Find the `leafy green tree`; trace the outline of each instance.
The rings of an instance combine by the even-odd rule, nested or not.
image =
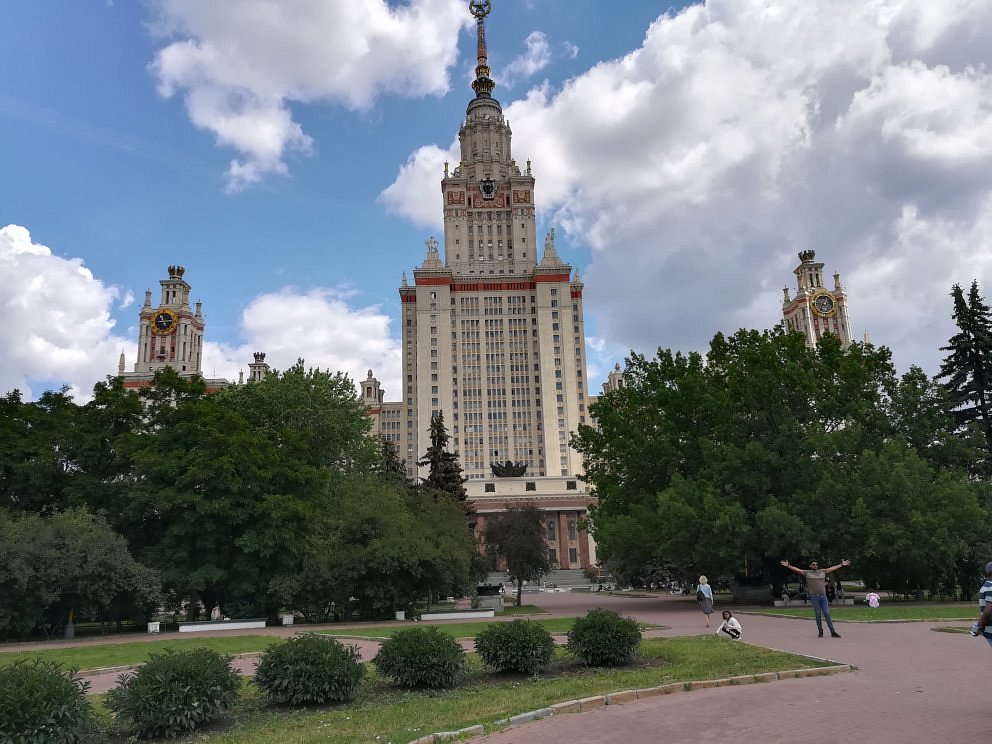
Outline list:
[[[537,580],[552,569],[546,544],[543,512],[532,503],[519,506],[511,506],[506,511],[495,514],[487,518],[484,530],[485,543],[492,556],[506,560],[507,570],[510,580],[516,583],[516,605],[521,604],[523,582]]]
[[[584,456],[586,473],[598,498],[591,521],[601,557],[630,574],[647,564],[675,566],[681,574],[697,568],[711,573],[749,572],[774,575],[774,558],[782,554],[824,554],[845,550],[853,539],[848,529],[851,497],[836,485],[857,468],[865,453],[877,450],[894,432],[885,408],[886,392],[897,387],[888,350],[856,344],[845,350],[834,336],[827,334],[815,348],[809,348],[804,337],[777,329],[763,332],[743,330],[729,337],[716,335],[705,358],[660,349],[654,360],[633,353],[627,364],[624,387],[603,396],[591,409],[598,427],[582,426],[572,442]]]
[[[129,607],[143,614],[159,602],[160,588],[157,573],[134,560],[123,537],[113,532],[104,520],[80,509],[46,515],[0,511],[0,554],[5,558],[0,563],[0,635],[23,636],[42,628],[51,636],[76,614],[100,620],[113,608]]]
[[[953,309],[952,316],[958,331],[941,350],[949,352],[941,367],[936,379],[945,381],[943,385],[954,411],[957,422],[962,429],[975,424],[985,438],[986,458],[992,447],[992,320],[989,307],[980,294],[978,282],[973,280],[966,300],[961,285],[955,284],[952,288]]]
[[[447,451],[449,436],[445,425],[442,411],[437,411],[432,418],[430,426],[430,446],[422,459],[417,464],[430,469],[422,485],[426,488],[442,493],[459,502],[466,503],[467,493],[463,485],[467,479],[463,477],[461,467],[456,453]]]

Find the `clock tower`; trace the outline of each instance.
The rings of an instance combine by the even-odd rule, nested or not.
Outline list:
[[[172,367],[182,378],[201,374],[201,365],[204,322],[200,301],[195,303],[195,310],[189,304],[190,286],[184,279],[185,267],[174,265],[168,267],[168,278],[160,280],[161,290],[160,300],[157,306],[153,306],[151,289],[146,291],[144,304],[139,315],[138,355],[132,372],[122,374],[126,387],[142,387],[148,384],[155,372],[167,366]]]
[[[806,249],[798,254],[801,264],[794,270],[797,280],[797,289],[795,297],[791,297],[789,287],[783,288],[783,323],[787,331],[804,333],[808,346],[814,346],[824,334],[831,333],[839,338],[844,349],[852,342],[846,294],[838,272],[834,274],[832,288],[825,287],[823,277],[823,262],[815,262],[815,251]]]

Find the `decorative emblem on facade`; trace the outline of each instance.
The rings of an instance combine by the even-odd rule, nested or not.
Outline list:
[[[497,463],[492,463],[490,467],[493,474],[497,477],[519,477],[525,474],[527,467],[525,463],[520,462],[514,463],[507,459],[503,464]]]

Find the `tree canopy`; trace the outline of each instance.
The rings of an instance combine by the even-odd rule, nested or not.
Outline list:
[[[590,519],[600,555],[624,573],[652,563],[681,566],[685,573],[740,574],[746,570],[778,578],[777,559],[785,556],[833,559],[857,555],[867,575],[884,575],[881,544],[902,529],[908,495],[889,488],[858,489],[856,485],[876,482],[879,458],[905,461],[931,517],[957,532],[953,540],[946,530],[929,533],[941,540],[946,554],[959,556],[981,522],[977,489],[960,466],[970,458],[967,444],[954,439],[949,403],[916,369],[897,380],[887,349],[857,344],[845,350],[834,336],[827,334],[815,348],[808,348],[804,336],[777,329],[715,336],[706,356],[659,350],[654,360],[633,353],[628,361],[623,387],[605,395],[591,408],[597,426],[582,426],[572,442],[585,457],[586,475],[599,499]],[[944,579],[914,562],[900,581],[925,588],[936,587]],[[868,532],[880,542],[869,551],[864,547]]]

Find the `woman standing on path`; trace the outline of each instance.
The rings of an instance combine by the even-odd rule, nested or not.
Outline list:
[[[711,586],[708,583],[707,576],[703,575],[699,577],[699,583],[697,586],[696,597],[705,616],[706,622],[706,627],[710,627],[710,615],[713,611],[713,595]]]

